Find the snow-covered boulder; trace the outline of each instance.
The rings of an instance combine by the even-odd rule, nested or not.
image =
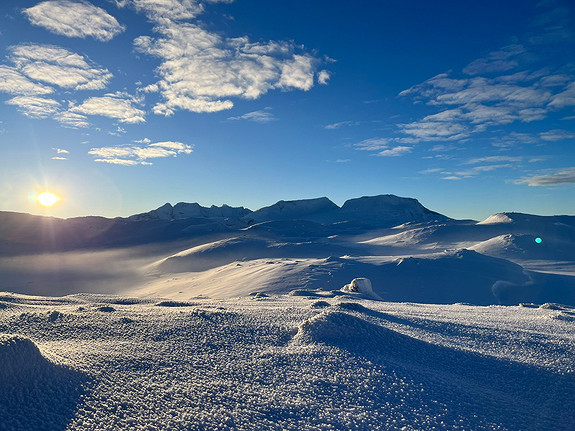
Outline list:
[[[347,293],[356,293],[364,297],[370,298],[381,299],[373,290],[371,281],[367,278],[354,278],[350,283],[345,285],[341,290]]]

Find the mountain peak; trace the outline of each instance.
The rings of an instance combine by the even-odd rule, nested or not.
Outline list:
[[[369,196],[347,200],[341,208],[341,216],[350,220],[360,221],[367,224],[388,225],[400,224],[407,222],[426,222],[436,220],[446,220],[449,218],[426,208],[416,199],[401,197],[394,195],[389,194],[385,195]]]
[[[270,206],[259,209],[247,217],[251,223],[256,222],[298,219],[307,220],[314,220],[327,214],[339,210],[338,206],[325,196],[319,198],[307,199],[287,201],[281,200]]]

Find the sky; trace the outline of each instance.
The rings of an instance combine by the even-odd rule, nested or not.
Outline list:
[[[0,5],[0,210],[68,217],[91,215],[114,217],[149,211],[166,203],[197,202],[205,206],[226,204],[257,209],[279,201],[327,196],[340,206],[347,199],[368,195],[389,194],[417,198],[424,206],[454,218],[483,219],[496,212],[511,211],[545,215],[575,213],[575,6],[571,1],[485,0],[334,1],[330,0],[1,0]],[[53,207],[42,207],[33,197],[46,190],[61,198]]]

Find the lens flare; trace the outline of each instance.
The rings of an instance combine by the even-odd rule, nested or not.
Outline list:
[[[536,244],[537,243],[538,244],[542,243],[542,238],[538,237],[535,239]]]

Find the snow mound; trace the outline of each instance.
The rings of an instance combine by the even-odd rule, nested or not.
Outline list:
[[[0,334],[0,364],[3,364],[0,368],[0,382],[12,382],[24,379],[29,379],[45,373],[49,369],[50,364],[43,356],[34,342],[27,338],[17,335]]]
[[[293,341],[301,343],[318,343],[330,345],[340,346],[344,345],[350,348],[361,344],[367,340],[372,340],[376,334],[371,325],[362,319],[353,315],[339,311],[327,311],[304,321],[299,326]]]
[[[18,335],[0,334],[0,430],[61,430],[66,429],[76,409],[83,392],[82,386],[86,380],[85,376],[68,368],[54,364],[44,357],[34,342],[25,337]]]
[[[486,219],[477,223],[479,225],[499,224],[502,223],[513,223],[513,219],[506,213],[498,213],[490,216]]]

